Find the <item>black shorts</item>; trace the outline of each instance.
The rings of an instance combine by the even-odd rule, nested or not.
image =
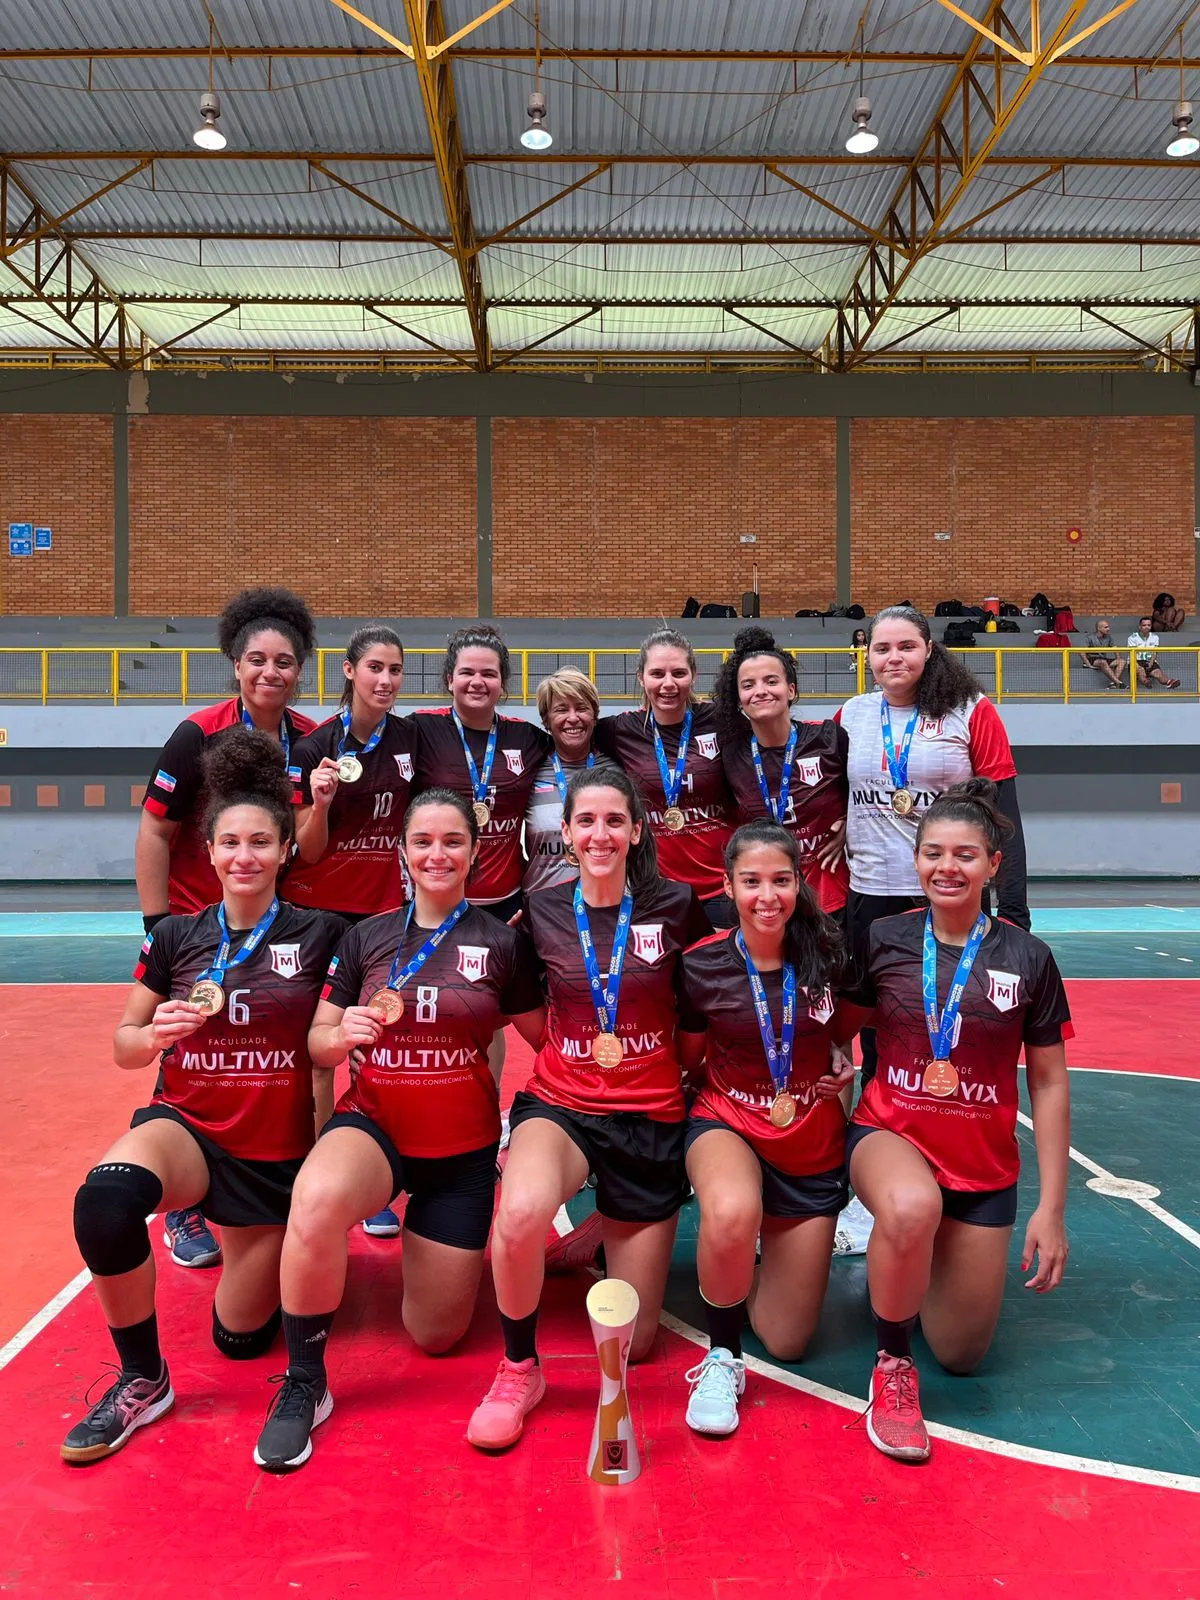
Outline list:
[[[615,1222],[651,1224],[674,1218],[689,1192],[683,1158],[686,1121],[658,1122],[641,1113],[621,1112],[597,1115],[555,1106],[528,1092],[519,1091],[510,1110],[510,1127],[514,1130],[523,1122],[542,1117],[562,1128],[581,1151],[596,1179],[597,1211]]]
[[[767,1161],[755,1151],[761,1169],[763,1216],[782,1219],[795,1219],[817,1217],[836,1217],[848,1202],[849,1188],[844,1165],[816,1174],[798,1176],[786,1173]],[[740,1134],[720,1120],[693,1116],[688,1122],[685,1137],[685,1156],[699,1137],[711,1130],[726,1131],[741,1139]]]
[[[516,914],[524,910],[524,895],[522,890],[518,889],[504,899],[494,903],[477,905],[477,909],[484,911],[505,923],[509,923]]]
[[[292,1189],[304,1158],[270,1161],[249,1160],[231,1155],[194,1125],[173,1106],[155,1104],[136,1110],[129,1127],[136,1128],[155,1120],[170,1120],[182,1126],[196,1141],[205,1159],[210,1184],[198,1206],[208,1221],[227,1227],[287,1226]]]
[[[975,1191],[954,1190],[940,1185],[944,1218],[976,1226],[993,1228],[1010,1227],[1015,1223],[1017,1212],[1017,1183],[1000,1189]],[[864,1137],[882,1130],[859,1124],[851,1124],[847,1131],[846,1160],[848,1169],[853,1151]]]
[[[358,1111],[336,1112],[323,1127],[321,1136],[338,1127],[358,1128],[376,1142],[392,1169],[392,1199],[404,1191],[409,1196],[404,1218],[405,1230],[432,1241],[463,1250],[481,1251],[487,1244],[495,1203],[497,1142],[470,1152],[438,1158],[402,1156],[384,1130],[374,1121]]]

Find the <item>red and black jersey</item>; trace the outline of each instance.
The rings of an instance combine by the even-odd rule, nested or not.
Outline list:
[[[310,865],[296,855],[281,890],[290,901],[364,916],[385,912],[405,903],[406,887],[400,854],[402,821],[414,783],[412,718],[389,716],[379,743],[367,756],[361,756],[361,743],[351,735],[345,739],[344,753],[360,755],[364,773],[355,783],[340,782],[328,810],[328,844],[319,862]],[[343,736],[343,722],[336,716],[299,741],[292,751],[291,766],[297,806],[312,806],[311,774],[324,758],[336,759]]]
[[[546,1040],[535,1061],[528,1089],[548,1102],[586,1113],[641,1112],[658,1121],[676,1121],[685,1114],[675,1040],[681,953],[712,929],[691,888],[662,879],[635,897],[619,993],[616,1031],[625,1052],[621,1065],[604,1069],[592,1058],[591,1045],[600,1028],[579,943],[573,907],[574,884],[565,884],[532,894],[527,902],[526,923],[545,971],[549,1011]],[[586,908],[601,976],[607,977],[619,907]]]
[[[829,1070],[834,997],[828,989],[814,996],[797,991],[794,1049],[788,1089],[797,1101],[797,1119],[784,1130],[771,1125],[768,1112],[776,1093],[753,1006],[746,964],[736,945],[736,929],[711,936],[691,949],[683,956],[683,1001],[679,1022],[682,1031],[707,1033],[706,1080],[694,1104],[692,1115],[721,1121],[746,1140],[761,1157],[785,1173],[805,1176],[838,1168],[844,1157],[846,1118],[839,1099],[820,1099],[815,1092],[816,1081]],[[782,1034],[782,970],[761,972],[777,1042]]]
[[[522,844],[522,827],[537,771],[553,747],[549,735],[523,719],[500,716],[494,762],[488,784],[487,802],[491,810],[491,821],[481,832],[479,855],[468,888],[472,905],[495,904],[520,890],[525,866]],[[448,711],[416,713],[412,720],[416,774],[415,793],[430,787],[444,787],[462,795],[471,804],[474,800],[469,770],[455,721]],[[489,732],[465,728],[465,734],[478,771],[482,774]]]
[[[404,1013],[368,1052],[336,1110],[363,1113],[383,1129],[403,1156],[445,1157],[481,1148],[500,1139],[499,1095],[488,1061],[488,1046],[504,1018],[535,1011],[544,1003],[536,966],[525,936],[483,910],[471,908],[403,989]],[[322,998],[341,1008],[363,1004],[387,982],[398,949],[406,959],[417,952],[433,930],[419,927],[414,918],[405,934],[405,911],[367,919],[350,930],[332,958]]]
[[[929,1163],[939,1184],[953,1190],[984,1191],[1007,1187],[1017,1180],[1019,1160],[1015,1129],[1018,1100],[1018,1061],[1023,1045],[1049,1046],[1072,1036],[1065,988],[1050,949],[1033,935],[1009,923],[994,919],[981,944],[963,997],[951,1058],[960,1080],[954,1094],[942,1099],[924,1090],[923,1074],[932,1057],[922,1001],[922,956],[925,911],[877,920],[871,927],[866,977],[850,999],[874,1007],[878,1068],[854,1112],[853,1122],[894,1131],[914,1145]],[[962,951],[939,943],[937,953],[939,1007],[943,1007]]]
[[[283,903],[263,943],[244,963],[227,970],[223,983],[227,1003],[219,1014],[204,1020],[198,1030],[163,1053],[153,1103],[169,1105],[229,1154],[247,1160],[288,1160],[303,1157],[314,1143],[312,1066],[307,1047],[308,1033],[331,954],[346,928],[340,917]],[[193,916],[165,918],[144,940],[133,978],[164,998],[183,999],[214,958],[222,941],[215,904]],[[231,930],[234,954],[243,941]]]
[[[154,815],[181,824],[171,842],[168,893],[169,911],[174,914],[191,915],[221,898],[221,887],[211,865],[201,826],[203,806],[201,758],[208,740],[242,722],[242,704],[239,697],[199,710],[179,724],[160,753],[142,803]],[[317,725],[308,717],[288,709],[284,716],[292,753],[301,737],[312,732]]]
[[[685,815],[685,828],[675,833],[667,829],[662,818],[667,804],[655,748],[651,715],[643,708],[600,719],[595,730],[595,747],[621,764],[642,794],[658,852],[659,869],[663,877],[692,886],[701,898],[708,899],[723,892],[723,852],[732,830],[732,796],[725,776],[712,705],[704,703],[695,707],[678,805]],[[673,771],[683,724],[659,727],[668,770]]]
[[[846,819],[849,793],[846,772],[848,737],[838,723],[830,719],[820,722],[797,722],[798,737],[795,749],[788,800],[781,824],[796,838],[806,881],[813,890],[823,911],[836,912],[847,903],[850,874],[844,860],[833,874],[820,867],[816,853],[831,840],[831,826]],[[726,775],[735,800],[739,824],[770,817],[755,771],[749,736],[723,744],[722,754]],[[769,794],[778,798],[786,746],[759,748]]]

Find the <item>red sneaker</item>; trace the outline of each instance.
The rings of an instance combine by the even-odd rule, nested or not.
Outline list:
[[[479,1448],[493,1450],[506,1448],[518,1440],[523,1430],[524,1417],[540,1402],[546,1391],[544,1374],[534,1357],[516,1364],[503,1357],[491,1388],[471,1416],[466,1433],[467,1441]]]
[[[902,1461],[923,1462],[929,1458],[931,1446],[920,1408],[918,1373],[911,1357],[893,1357],[880,1350],[872,1375],[870,1404],[866,1416],[867,1431],[872,1443],[884,1454]]]
[[[577,1268],[585,1269],[594,1265],[596,1256],[602,1242],[602,1220],[599,1213],[594,1211],[587,1219],[569,1233],[560,1236],[548,1246],[545,1255],[545,1270],[548,1275],[565,1273]]]

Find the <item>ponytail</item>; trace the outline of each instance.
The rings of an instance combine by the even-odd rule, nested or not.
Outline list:
[[[741,826],[734,832],[725,849],[724,866],[731,883],[738,859],[744,851],[757,846],[767,846],[778,850],[787,857],[797,876],[797,901],[784,931],[784,957],[795,971],[798,986],[814,1000],[828,987],[837,987],[845,968],[845,947],[842,934],[836,923],[820,909],[815,896],[803,876],[799,847],[793,834],[778,824],[763,818]]]

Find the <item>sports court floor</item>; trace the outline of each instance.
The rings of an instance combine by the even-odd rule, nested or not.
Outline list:
[[[584,1474],[598,1383],[578,1275],[548,1283],[540,1338],[551,1389],[515,1451],[493,1460],[467,1447],[463,1428],[498,1359],[498,1322],[487,1286],[466,1344],[449,1358],[422,1357],[399,1330],[400,1252],[397,1243],[354,1236],[351,1282],[328,1362],[336,1408],[303,1472],[277,1480],[258,1471],[250,1455],[283,1351],[246,1365],[222,1362],[208,1341],[212,1273],[180,1270],[160,1258],[159,1316],[178,1406],[115,1459],[84,1470],[61,1465],[56,1447],[112,1353],[71,1237],[71,1197],[82,1175],[151,1090],[148,1075],[117,1073],[108,1046],[141,928],[124,892],[19,891],[0,898],[0,1035],[7,1101],[0,1181],[5,1271],[0,1281],[0,1592],[32,1597],[379,1596],[442,1600],[494,1590],[516,1600],[577,1600],[599,1594],[690,1600],[774,1597],[1042,1596],[1145,1600],[1200,1596],[1200,1174],[1195,1133],[1200,1109],[1200,884],[1041,885],[1034,927],[1057,950],[1075,1012],[1069,1274],[1057,1294],[1036,1299],[1023,1290],[1015,1255],[998,1345],[977,1377],[954,1380],[923,1364],[923,1402],[938,1443],[928,1467],[909,1468],[876,1454],[857,1422],[872,1360],[862,1257],[836,1260],[818,1342],[800,1367],[754,1358],[738,1433],[728,1441],[702,1440],[684,1428],[685,1372],[696,1358],[695,1214],[683,1213],[660,1347],[630,1382],[646,1470],[632,1487],[604,1491]],[[509,1097],[528,1068],[528,1054],[514,1042],[504,1089]],[[1024,1182],[1018,1238],[1035,1195]],[[570,1207],[576,1217],[592,1204],[587,1190]]]

